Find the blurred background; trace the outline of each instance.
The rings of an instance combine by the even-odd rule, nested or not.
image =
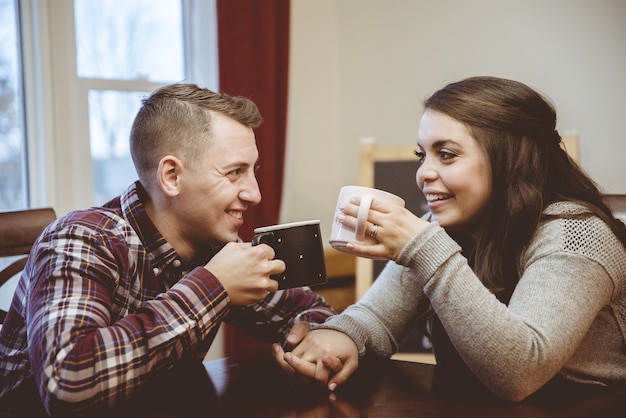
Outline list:
[[[626,103],[626,0],[605,0],[273,0],[0,0],[0,210],[52,206],[58,215],[77,208],[101,204],[123,191],[136,177],[128,152],[128,132],[141,99],[161,85],[184,81],[233,94],[241,94],[263,102],[265,93],[254,88],[266,83],[253,77],[260,72],[278,80],[272,94],[282,98],[284,117],[272,118],[265,124],[279,128],[258,133],[262,162],[274,170],[271,183],[262,183],[265,215],[248,220],[248,229],[266,223],[321,219],[322,235],[328,238],[337,192],[342,185],[358,183],[359,144],[364,137],[381,145],[414,145],[424,98],[449,82],[476,75],[492,75],[520,80],[550,97],[558,110],[558,130],[579,135],[581,165],[607,193],[626,194],[626,132],[623,115]],[[258,28],[270,33],[269,47],[283,48],[284,66],[268,67],[267,54],[238,37],[245,29],[254,36]],[[237,58],[250,55],[254,59],[244,75]],[[276,111],[263,103],[264,117]],[[251,83],[236,84],[237,78]]]
[[[494,75],[520,80],[552,98],[559,113],[558,129],[563,133],[576,132],[580,135],[581,165],[609,193],[626,193],[626,135],[622,114],[626,104],[626,3],[622,0],[445,0],[434,2],[426,0],[294,0],[290,2],[288,100],[284,181],[280,220],[320,219],[327,237],[338,187],[358,181],[358,148],[361,137],[373,138],[378,144],[414,144],[423,99],[446,83],[474,75]],[[215,1],[169,0],[0,0],[0,209],[50,205],[60,214],[72,209],[102,203],[119,193],[136,177],[128,154],[128,131],[141,98],[160,85],[186,80],[219,90]],[[242,8],[254,2],[237,0]]]

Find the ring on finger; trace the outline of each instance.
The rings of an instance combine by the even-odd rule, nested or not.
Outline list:
[[[373,238],[375,238],[377,234],[379,226],[377,224],[373,224],[370,230],[370,236]]]

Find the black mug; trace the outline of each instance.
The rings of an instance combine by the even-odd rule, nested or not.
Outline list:
[[[323,246],[320,230],[320,220],[312,220],[255,228],[252,245],[266,244],[274,249],[276,259],[283,260],[287,269],[281,274],[272,275],[271,278],[278,281],[278,289],[284,289],[305,286],[312,286],[326,283],[327,279]]]

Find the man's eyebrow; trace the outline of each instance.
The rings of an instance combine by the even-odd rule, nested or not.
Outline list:
[[[250,167],[250,166],[254,167],[258,167],[261,159],[257,159],[253,164],[251,164],[246,161],[234,161],[229,163],[224,166],[223,165],[223,169],[239,168],[244,167]]]
[[[245,166],[251,165],[247,162],[243,161],[232,161],[234,162],[229,162],[229,163],[223,166],[223,168],[246,167]]]

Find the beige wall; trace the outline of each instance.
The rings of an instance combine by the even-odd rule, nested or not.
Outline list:
[[[626,106],[626,0],[615,0],[292,0],[292,22],[289,120],[285,196],[281,219],[285,222],[321,218],[324,238],[328,237],[337,191],[341,185],[357,182],[357,159],[359,138],[374,137],[380,144],[411,144],[415,142],[422,100],[445,83],[474,75],[495,75],[519,80],[545,93],[555,102],[559,116],[558,128],[561,132],[574,131],[579,132],[582,165],[607,193],[626,193],[626,133],[623,116]]]

